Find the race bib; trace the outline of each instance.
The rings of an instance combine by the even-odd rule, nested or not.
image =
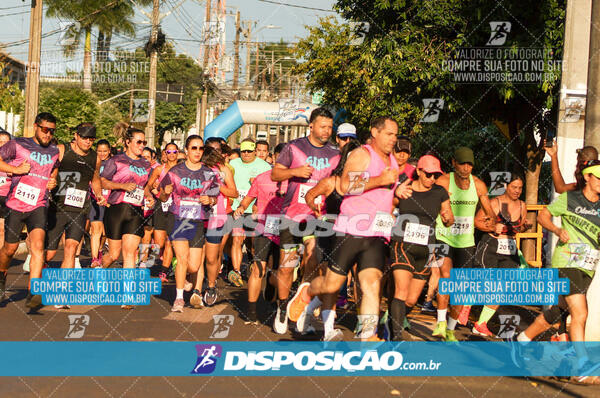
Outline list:
[[[7,182],[7,177],[5,176],[1,176],[0,179],[0,186],[5,185]]]
[[[306,194],[309,190],[313,188],[313,186],[311,185],[306,184],[302,184],[299,186],[298,193],[298,203],[305,204],[306,204],[306,200],[305,198]],[[321,196],[319,196],[315,198],[314,202],[317,206],[318,205],[322,203],[322,199]]]
[[[126,192],[123,199],[124,202],[132,204],[136,206],[140,206],[142,204],[144,197],[144,192],[141,188],[137,187],[136,188],[136,189],[130,192]]]
[[[373,232],[381,233],[387,236],[391,235],[391,231],[394,224],[394,218],[388,213],[378,212],[375,217],[371,228]]]
[[[410,223],[410,222],[406,224],[403,241],[405,242],[420,245],[427,245],[429,240],[430,232],[430,227],[426,225],[422,225],[417,223]]]
[[[265,221],[264,231],[265,233],[278,236],[279,234],[279,228],[281,219],[281,215],[268,215]]]
[[[110,190],[106,189],[102,189],[101,193],[106,199],[110,194]]]
[[[83,208],[87,195],[87,191],[85,191],[74,188],[67,188],[64,203],[66,205],[71,206],[79,208]]]
[[[582,243],[574,243],[569,245],[569,247],[571,254],[569,261],[569,266],[571,267],[582,268],[591,271],[595,271],[598,265],[600,258],[600,252],[591,248],[588,244]]]
[[[163,212],[167,212],[168,211],[170,206],[172,203],[172,197],[170,196],[166,202],[162,202],[161,205],[162,210]]]
[[[199,201],[191,200],[180,200],[179,217],[181,218],[197,220],[202,218],[202,205]]]
[[[40,193],[40,189],[26,184],[21,182],[17,186],[14,194],[15,198],[24,203],[32,206],[36,206]]]
[[[497,254],[504,255],[514,255],[518,252],[517,251],[516,241],[513,239],[504,238],[500,238],[499,240],[498,238],[498,243]]]
[[[451,235],[455,235],[472,234],[473,232],[473,217],[455,217],[454,224],[451,226],[450,231]]]

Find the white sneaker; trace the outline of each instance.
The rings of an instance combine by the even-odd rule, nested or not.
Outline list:
[[[334,329],[332,332],[328,333],[324,336],[323,341],[330,342],[339,341],[343,341],[343,332],[339,329]]]
[[[70,309],[72,308],[68,305],[55,305],[54,308],[57,309]]]
[[[74,268],[76,269],[80,269],[82,268],[79,260],[79,257],[75,257]]]
[[[30,265],[31,255],[27,255],[27,257],[24,263],[23,264],[23,272],[30,272]]]
[[[310,324],[311,322],[310,317],[305,308],[299,316],[296,322],[296,331],[303,334],[306,333],[307,326],[311,326]]]
[[[283,334],[287,333],[288,329],[288,323],[287,312],[285,309],[282,313],[280,308],[278,306],[273,325],[274,332],[278,334]],[[283,316],[283,320],[281,319]]]

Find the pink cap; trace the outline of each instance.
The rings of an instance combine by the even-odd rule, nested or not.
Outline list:
[[[417,168],[424,171],[428,173],[443,173],[440,166],[440,161],[435,157],[431,155],[425,155],[420,158],[417,164]]]

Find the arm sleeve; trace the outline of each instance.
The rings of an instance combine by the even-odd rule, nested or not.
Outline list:
[[[110,158],[105,162],[104,167],[100,175],[102,177],[108,179],[110,179],[115,175],[117,167],[116,162],[114,158]]]
[[[258,185],[261,183],[262,179],[258,177],[253,181],[253,182],[246,196],[252,197],[253,198],[257,198],[258,192]]]
[[[283,149],[277,159],[277,163],[288,168],[291,166],[293,157],[291,144],[287,144]]]
[[[566,213],[567,212],[568,192],[563,192],[554,202],[547,206],[548,211],[552,214],[550,215],[557,217],[562,215]]]

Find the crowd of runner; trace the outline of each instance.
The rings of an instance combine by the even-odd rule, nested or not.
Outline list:
[[[246,324],[259,324],[257,304],[262,293],[266,302],[275,302],[276,309],[264,318],[277,334],[286,334],[291,321],[299,333],[314,333],[318,317],[322,318],[324,341],[342,340],[343,333],[335,328],[336,316],[348,309],[349,298],[356,306],[357,321],[356,336],[363,340],[403,340],[409,324],[407,317],[417,305],[438,319],[433,336],[449,342],[456,341],[455,327],[468,324],[471,306],[449,306],[449,296],[437,294],[437,281],[449,277],[452,267],[517,268],[524,264],[517,248],[516,235],[530,228],[525,203],[520,200],[525,179],[513,172],[502,195],[489,199],[487,185],[472,173],[476,157],[468,147],[455,148],[452,159],[452,171],[444,173],[439,160],[432,152],[415,159],[409,137],[399,135],[397,122],[392,117],[377,117],[371,122],[369,134],[359,140],[354,125],[340,124],[333,140],[333,114],[321,107],[310,115],[308,135],[270,149],[268,142],[243,139],[238,150],[230,148],[222,138],[187,137],[183,149],[171,141],[158,153],[148,147],[143,131],[120,124],[114,128],[122,146],[119,151],[106,140],[96,141],[96,126],[84,122],[76,127],[70,144],[57,144],[53,137],[57,121],[51,113],[41,113],[36,117],[34,138],[13,137],[0,132],[0,216],[3,220],[0,255],[0,299],[4,299],[7,288],[7,270],[27,228],[28,257],[23,266],[31,278],[39,278],[61,243],[65,249],[61,268],[82,267],[78,258],[85,235],[89,241],[93,269],[113,266],[121,259],[123,268],[149,267],[165,283],[176,282],[172,312],[183,312],[187,305],[197,309],[219,302],[219,274],[232,285],[247,291],[247,310],[239,311]],[[558,167],[556,145],[545,148],[551,158],[554,185],[560,197],[539,213],[538,222],[559,239],[550,265],[570,281],[570,293],[542,314],[515,339],[528,342],[558,323],[560,339],[566,340],[566,316],[571,315],[568,335],[572,341],[583,341],[587,309],[585,296],[600,258],[600,162],[593,146],[579,150],[574,184],[565,184]],[[487,325],[499,306],[484,305],[471,330],[474,334],[494,338]],[[41,296],[28,294],[24,305],[33,310],[42,308]],[[552,216],[561,218],[561,227],[552,223]],[[580,255],[573,257],[574,244]]]

